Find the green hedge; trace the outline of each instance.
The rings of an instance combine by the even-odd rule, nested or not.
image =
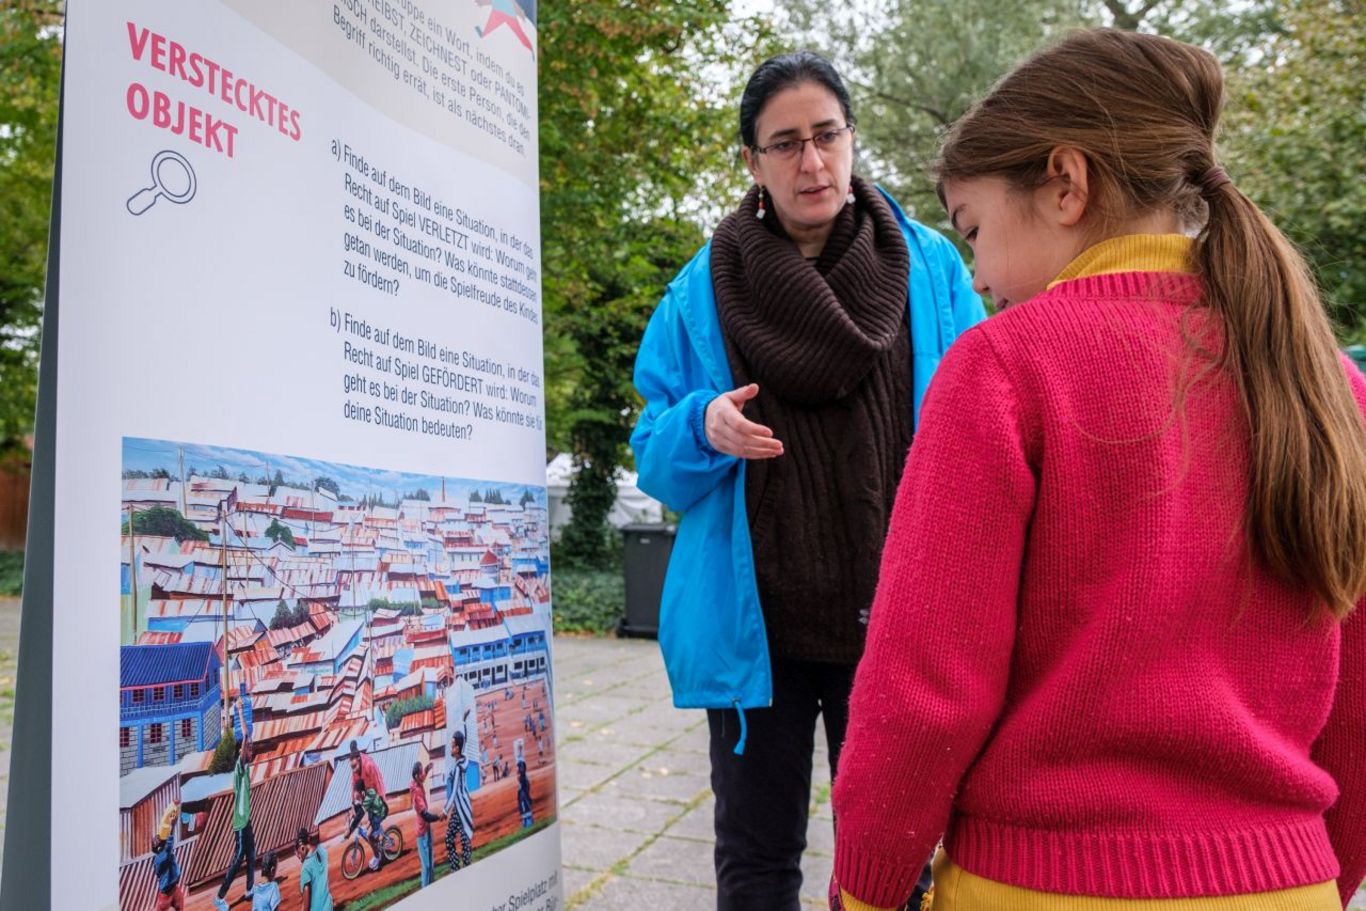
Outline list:
[[[624,615],[624,576],[620,567],[602,570],[586,569],[555,569],[552,574],[554,621],[555,631],[561,633],[580,633],[605,634],[613,632]]]
[[[22,593],[24,559],[24,553],[20,551],[0,551],[0,596],[17,597]]]

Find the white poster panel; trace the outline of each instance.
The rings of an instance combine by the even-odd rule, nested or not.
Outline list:
[[[279,889],[284,907],[550,909],[560,906],[542,368],[535,0],[198,0],[70,0],[66,38],[54,495],[52,801],[53,830],[52,858],[80,851],[81,876],[54,862],[50,906],[68,908],[239,907],[245,891]]]

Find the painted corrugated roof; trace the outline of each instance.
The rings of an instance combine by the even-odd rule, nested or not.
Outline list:
[[[135,644],[140,645],[166,645],[182,642],[183,632],[172,632],[148,630],[140,633]]]
[[[145,608],[146,613],[149,618],[155,617],[172,619],[179,618],[195,618],[202,617],[207,620],[222,621],[222,605],[220,600],[196,599],[156,599],[148,602]]]
[[[321,637],[313,642],[311,646],[329,657],[342,657],[338,652],[347,645],[360,628],[364,625],[361,619],[349,619],[340,621]]]
[[[182,804],[190,804],[226,792],[231,788],[232,780],[232,773],[224,773],[200,775],[186,780],[181,787],[181,796]],[[212,752],[206,751],[198,756],[206,756],[211,760]],[[204,761],[203,765],[207,767],[208,762]]]
[[[238,651],[252,648],[262,635],[256,624],[237,624],[230,627],[228,635],[228,646],[230,651]]]
[[[130,809],[179,774],[178,768],[170,766],[146,766],[132,770],[120,778],[120,809]]]
[[[139,645],[121,646],[120,652],[121,666],[120,679],[121,687],[155,686],[168,683],[201,680],[209,671],[213,649],[210,644],[201,642],[143,646]]]
[[[372,722],[366,718],[355,718],[345,721],[339,721],[332,724],[310,745],[309,750],[324,753],[349,745],[351,739],[362,739]]]
[[[293,845],[299,827],[311,827],[324,793],[328,790],[330,766],[324,762],[290,771],[252,784],[250,797],[255,844],[258,857],[269,851],[279,851]],[[222,876],[232,858],[235,848],[235,839],[231,824],[232,802],[230,792],[211,797],[205,828],[197,837],[200,843],[191,862],[182,867],[184,880],[193,886]]]
[[[192,557],[186,554],[167,552],[152,554],[147,554],[143,556],[142,562],[144,566],[153,567],[162,567],[180,570],[192,561]]]
[[[300,765],[305,752],[316,738],[316,733],[311,732],[280,741],[269,749],[263,749],[253,760],[252,781],[256,782],[276,773]],[[268,773],[257,768],[257,764],[265,764],[272,770]]]
[[[400,724],[399,737],[410,737],[415,731],[436,729],[441,726],[435,724],[435,711],[430,709],[405,715]]]
[[[253,741],[263,744],[271,740],[296,738],[300,736],[314,737],[323,727],[325,712],[321,709],[296,716],[257,722],[254,726]]]

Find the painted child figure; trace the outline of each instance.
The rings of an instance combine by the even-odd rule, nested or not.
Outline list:
[[[421,870],[421,887],[425,888],[434,881],[433,840],[431,825],[442,818],[429,810],[425,784],[428,772],[428,766],[419,761],[414,763],[411,772],[410,797],[416,820],[417,843]]]
[[[179,812],[179,806],[173,802],[164,812],[152,844],[154,870],[157,880],[157,891],[155,911],[184,910],[184,891],[181,881],[181,872],[175,855],[174,838],[175,818]]]
[[[262,881],[257,883],[251,894],[252,902],[252,911],[277,911],[281,902],[281,894],[278,885],[275,880],[278,862],[276,854],[272,851],[267,853],[261,861],[261,871]]]

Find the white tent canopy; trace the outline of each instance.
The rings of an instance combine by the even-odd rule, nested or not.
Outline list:
[[[635,523],[663,522],[663,505],[638,489],[636,473],[619,468],[616,475],[617,495],[608,516],[609,523],[616,528]],[[574,473],[571,454],[561,452],[546,467],[551,536],[557,539],[561,530],[570,520],[572,512],[565,499]]]

